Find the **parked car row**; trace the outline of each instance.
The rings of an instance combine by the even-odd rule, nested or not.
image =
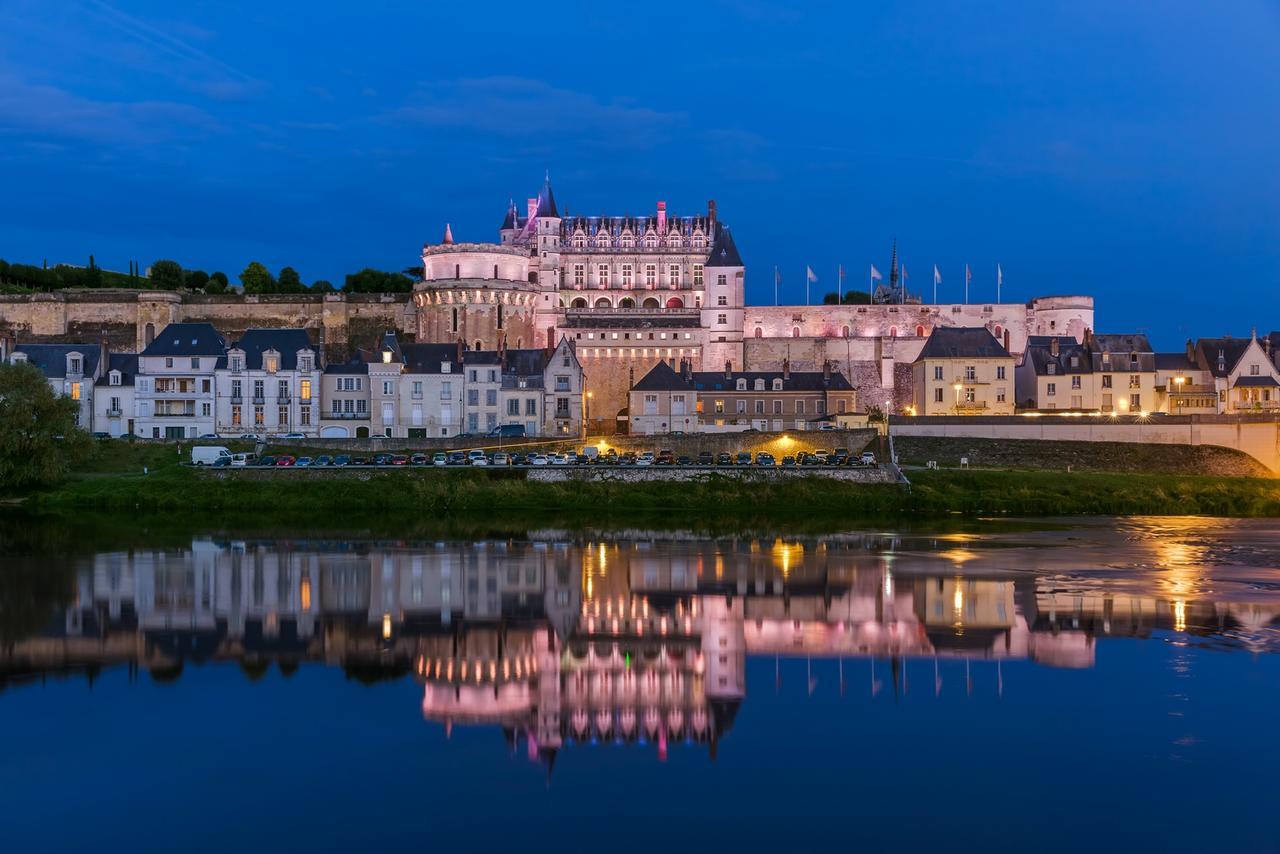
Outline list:
[[[875,466],[875,454],[867,450],[857,455],[839,447],[835,451],[811,450],[778,458],[769,452],[735,454],[702,452],[695,457],[675,454],[670,450],[619,453],[612,449],[602,454],[595,447],[587,447],[582,453],[498,452],[487,453],[481,450],[404,454],[381,453],[369,456],[348,454],[307,456],[237,454],[216,456],[203,463],[196,460],[198,449],[193,449],[193,462],[215,466],[298,467],[326,468],[356,466],[393,467],[402,466],[474,467],[602,465],[609,466],[789,467],[812,466]]]

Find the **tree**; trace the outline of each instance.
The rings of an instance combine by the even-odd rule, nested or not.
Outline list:
[[[88,435],[74,426],[79,403],[55,393],[39,369],[30,364],[0,364],[0,490],[21,490],[54,483],[63,477],[88,448]]]
[[[183,287],[183,269],[176,261],[165,259],[154,261],[151,266],[150,277],[154,287],[162,289],[179,289]]]
[[[331,293],[335,292],[335,288],[331,282],[322,279],[314,282],[311,287],[312,291],[322,293]]]
[[[412,290],[413,280],[403,274],[380,271],[370,268],[365,268],[357,273],[346,275],[343,291],[350,293],[406,293]]]
[[[205,287],[205,292],[212,294],[221,294],[227,291],[229,283],[228,278],[224,272],[216,271],[210,275],[209,280]]]
[[[240,275],[240,280],[246,294],[262,294],[275,292],[276,281],[264,265],[256,261],[251,261]]]
[[[870,303],[870,297],[867,293],[860,291],[850,291],[843,294],[843,299],[837,292],[829,292],[824,295],[823,300],[823,305],[836,305],[840,304],[849,305],[865,305]]]
[[[301,293],[304,289],[300,277],[296,270],[289,266],[284,266],[279,273],[277,293]]]
[[[200,290],[206,287],[210,278],[208,274],[201,270],[192,270],[187,272],[186,277],[186,286],[193,290]]]

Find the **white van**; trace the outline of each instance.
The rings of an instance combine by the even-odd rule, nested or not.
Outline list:
[[[222,465],[230,464],[232,456],[228,448],[220,446],[200,446],[191,448],[191,461],[193,465],[202,466],[215,465],[219,459],[226,458],[227,462]]]
[[[257,455],[254,453],[234,453],[230,465],[236,467],[253,466],[257,464]]]

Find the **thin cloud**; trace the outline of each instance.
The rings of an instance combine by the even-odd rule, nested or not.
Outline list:
[[[624,147],[645,147],[663,140],[672,128],[684,122],[685,114],[677,112],[665,112],[636,104],[628,99],[601,99],[589,94],[553,86],[541,80],[507,76],[454,80],[425,85],[411,104],[389,113],[386,119],[421,126],[453,129],[514,138],[528,138],[540,135],[584,137],[599,143]]]

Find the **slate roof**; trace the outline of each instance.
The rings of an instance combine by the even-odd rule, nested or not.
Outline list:
[[[944,358],[967,358],[1000,357],[1009,358],[1010,354],[986,328],[938,327],[933,330],[916,360]]]
[[[227,348],[225,340],[210,323],[198,322],[185,322],[183,323],[171,323],[158,333],[152,342],[138,355],[145,356],[223,356]]]
[[[1227,338],[1200,338],[1195,346],[1198,361],[1204,370],[1208,370],[1215,377],[1227,377],[1251,345],[1251,338]],[[1223,354],[1220,369],[1219,351]]]
[[[788,378],[782,371],[734,371],[727,377],[724,372],[696,371],[686,377],[664,361],[657,364],[632,387],[632,391],[713,391],[734,392],[739,378],[747,381],[747,392],[753,391],[755,379],[765,380],[766,391],[772,391],[773,379],[782,379],[784,392],[852,391],[853,387],[841,372],[833,371],[827,381],[821,371],[791,371]]]
[[[248,329],[230,349],[239,349],[244,351],[246,368],[250,370],[260,370],[263,366],[262,354],[273,349],[280,355],[280,370],[297,370],[297,353],[301,350],[309,350],[314,354],[317,350],[310,340],[306,330],[297,328],[274,328],[272,329]]]
[[[1053,375],[1092,373],[1092,358],[1086,347],[1071,336],[1028,336],[1027,357],[1030,361],[1036,375],[1049,376],[1049,365],[1054,365]],[[1056,338],[1060,352],[1057,357],[1052,356],[1051,345]],[[1076,364],[1071,364],[1073,355],[1076,359]]]
[[[417,374],[441,374],[442,363],[447,362],[451,364],[451,372],[459,371],[461,367],[457,360],[457,344],[406,344],[399,347],[403,355],[406,372]]]
[[[80,353],[83,358],[83,376],[93,376],[96,371],[100,356],[100,344],[19,344],[13,347],[14,352],[25,354],[29,364],[39,368],[46,378],[64,378],[66,374],[66,366],[67,356],[72,353]]]
[[[1124,353],[1122,354],[1136,353],[1141,354],[1154,352],[1146,334],[1136,333],[1110,334],[1094,334],[1090,340],[1091,349],[1095,352]]]
[[[134,381],[138,368],[138,355],[131,353],[110,353],[108,357],[108,364],[100,378],[96,381],[95,386],[109,386],[109,375],[112,370],[119,370],[121,374],[121,387],[134,385]]]
[[[368,363],[362,359],[358,358],[349,362],[343,363],[331,363],[325,366],[323,373],[327,375],[368,375]]]
[[[1175,353],[1154,353],[1155,368],[1160,371],[1191,371],[1200,370],[1199,366],[1183,352]]]
[[[540,217],[559,218],[559,213],[556,205],[549,178],[547,177],[542,188],[539,192],[536,213]]]
[[[706,267],[739,267],[744,265],[735,243],[731,235],[729,228],[721,224],[717,224],[716,236],[706,263]]]
[[[1242,376],[1238,378],[1235,384],[1237,386],[1264,387],[1275,387],[1280,386],[1280,382],[1270,375],[1261,375],[1257,376]]]

